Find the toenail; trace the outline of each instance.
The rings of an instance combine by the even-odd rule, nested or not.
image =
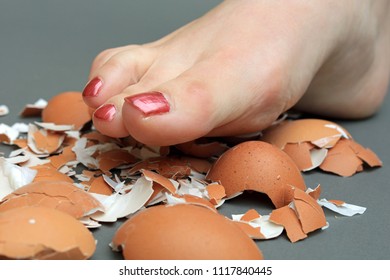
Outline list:
[[[112,121],[116,113],[116,109],[114,105],[112,104],[106,104],[96,109],[96,111],[94,113],[94,117],[98,119],[106,121]]]
[[[150,92],[148,93],[143,93],[132,96],[126,97],[125,100],[128,104],[130,104],[139,110],[145,115],[148,116],[158,114],[166,113],[170,111],[170,106],[167,100],[162,93],[158,92]]]
[[[103,84],[102,80],[100,78],[96,77],[90,81],[85,87],[83,91],[83,96],[86,97],[96,97],[98,94]]]

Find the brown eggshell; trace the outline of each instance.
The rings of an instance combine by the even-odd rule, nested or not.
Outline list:
[[[178,144],[175,147],[184,153],[188,155],[189,155],[202,158],[208,158],[214,156],[218,156],[220,155],[228,149],[228,146],[222,143],[215,141],[202,143],[201,139],[197,139],[199,140],[194,140],[186,143]]]
[[[276,147],[268,143],[260,141],[248,141],[240,144],[230,149],[219,158],[212,167],[206,177],[209,181],[220,182],[224,187],[228,198],[233,196],[238,193],[247,190],[251,190],[261,192],[267,194],[275,206],[278,208],[288,204],[292,199],[292,187],[298,188],[304,190],[306,189],[304,180],[298,168],[290,157],[285,153]]]
[[[83,226],[77,219],[63,212],[57,210],[44,207],[21,207],[0,213],[0,259],[87,259],[92,256],[96,247],[96,243],[93,236],[90,231]]]
[[[319,147],[333,147],[341,137],[346,136],[351,138],[351,135],[342,127],[336,123],[320,119],[300,119],[298,120],[292,120],[284,121],[263,131],[263,135],[260,140],[273,144],[282,149],[284,148],[287,143],[293,143],[310,142]]]
[[[283,226],[285,228],[287,235],[291,242],[293,242],[293,243],[306,238],[307,236],[304,232],[301,225],[299,220],[294,210],[292,209],[287,205],[286,206],[273,210],[270,216],[270,221]]]
[[[85,124],[91,120],[91,116],[89,112],[89,107],[84,103],[81,92],[71,91],[60,93],[53,97],[49,100],[47,106],[43,109],[42,114],[42,118],[43,122],[54,123],[58,125],[74,125],[75,130],[81,129]]]
[[[12,193],[3,198],[0,202],[0,213],[11,209],[28,206],[42,206],[59,210],[67,213],[75,218],[80,218],[87,215],[97,209],[103,208],[99,202],[92,196],[86,192],[74,186],[72,183],[60,181],[41,181],[28,184],[16,190]]]
[[[56,169],[54,168],[50,165],[38,165],[36,166],[29,167],[37,171],[36,177],[35,175],[33,182],[44,181],[65,181],[71,183],[73,183],[73,179],[68,176],[67,175],[60,172]]]
[[[301,190],[295,188],[294,193],[294,206],[301,224],[303,232],[307,234],[308,233],[323,227],[327,225],[326,218],[324,212],[322,208],[312,196]]]
[[[307,142],[302,142],[304,143],[287,143],[284,148],[283,151],[289,155],[294,161],[300,170],[306,170],[311,168],[313,164],[311,158],[310,152],[311,146],[311,144]]]
[[[187,204],[178,204],[176,205],[162,205],[151,207],[139,212],[133,216],[120,227],[114,236],[112,244],[114,248],[122,248],[125,259],[233,259],[263,259],[262,254],[256,245],[236,224],[225,217],[204,207]]]
[[[323,171],[331,172],[344,177],[348,177],[353,175],[357,172],[362,169],[363,161],[357,156],[355,152],[351,147],[347,139],[342,139],[331,149],[329,151],[327,156],[320,166]]]

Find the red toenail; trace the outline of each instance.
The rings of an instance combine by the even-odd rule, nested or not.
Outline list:
[[[132,105],[142,112],[146,116],[158,114],[166,113],[170,111],[170,106],[168,102],[161,92],[149,92],[127,97],[125,99],[126,102]]]
[[[97,109],[94,113],[94,117],[98,119],[106,121],[112,121],[116,113],[116,109],[114,105],[112,104],[105,104]]]
[[[83,96],[86,97],[96,97],[98,94],[103,84],[102,80],[100,78],[96,77],[97,78],[92,79],[85,87],[83,91]]]

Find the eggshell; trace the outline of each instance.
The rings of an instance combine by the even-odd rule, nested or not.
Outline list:
[[[162,205],[151,207],[139,212],[133,216],[120,227],[113,238],[112,245],[114,249],[122,248],[125,259],[263,259],[262,254],[256,245],[236,224],[225,217],[212,211],[205,207],[186,204],[178,204],[176,205]]]
[[[33,181],[35,182],[42,181],[65,181],[71,183],[73,183],[73,179],[67,176],[67,175],[60,172],[56,169],[52,167],[50,166],[52,165],[36,165],[38,166],[29,167],[32,169],[37,171],[37,173]]]
[[[84,103],[81,92],[68,91],[60,93],[53,97],[49,100],[47,106],[43,109],[42,114],[42,118],[43,122],[49,122],[54,123],[60,125],[74,125],[75,129],[80,129],[87,123],[91,120],[91,116],[89,111],[89,107]]]
[[[342,127],[336,123],[320,119],[298,119],[300,120],[284,121],[263,131],[263,135],[260,140],[271,143],[282,149],[284,148],[287,143],[294,143],[309,142],[321,148],[324,147],[328,148],[334,146],[341,137],[347,138],[351,138],[351,135]]]
[[[91,232],[87,229],[76,219],[68,214],[54,209],[43,207],[21,207],[0,213],[0,259],[86,259],[92,256],[96,247],[96,243]]]
[[[214,156],[218,156],[220,155],[228,149],[227,145],[217,141],[209,142],[207,140],[203,139],[198,139],[192,141],[176,145],[175,147],[184,153],[192,156],[204,158],[208,158]],[[206,141],[203,144],[202,140]]]
[[[0,213],[10,209],[28,206],[43,206],[56,209],[67,213],[76,218],[80,218],[89,214],[90,213],[102,208],[101,204],[96,199],[86,192],[76,187],[72,183],[61,181],[41,181],[28,184],[16,190],[2,199],[0,202]]]
[[[273,210],[270,216],[270,220],[275,223],[281,225],[285,228],[287,235],[291,242],[293,242],[293,243],[306,238],[307,236],[304,232],[302,228],[299,220],[294,210],[292,209],[287,205],[286,206]]]
[[[305,183],[301,173],[298,168],[290,157],[278,148],[268,143],[260,141],[248,141],[237,145],[225,152],[214,164],[207,175],[206,179],[217,182],[224,186],[227,198],[231,197],[240,192],[247,190],[253,190],[267,194],[275,206],[278,208],[288,204],[292,199],[292,188],[306,189]]]

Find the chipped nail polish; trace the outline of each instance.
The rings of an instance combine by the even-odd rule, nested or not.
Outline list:
[[[143,93],[132,96],[126,97],[125,100],[128,104],[130,104],[136,108],[140,111],[146,116],[166,113],[170,111],[170,106],[168,102],[161,92],[149,92],[147,93]]]

